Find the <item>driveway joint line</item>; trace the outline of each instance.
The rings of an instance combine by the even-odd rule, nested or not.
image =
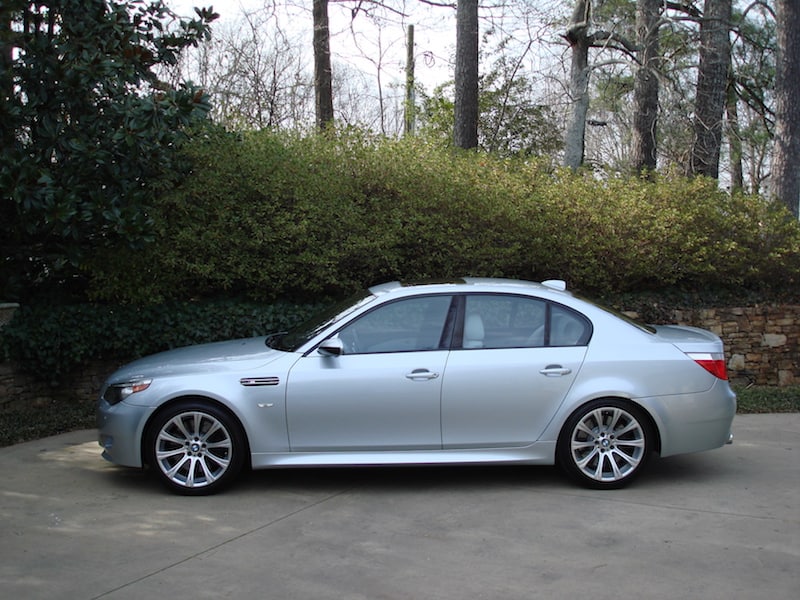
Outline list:
[[[214,551],[229,544],[266,529],[274,525],[306,511],[319,506],[350,491],[353,488],[347,488],[324,497],[316,501],[290,512],[250,530],[244,532],[204,549],[173,563],[123,584],[115,588],[93,597],[89,600],[97,600],[107,597],[116,592],[132,586],[138,583],[182,565],[203,555]]]

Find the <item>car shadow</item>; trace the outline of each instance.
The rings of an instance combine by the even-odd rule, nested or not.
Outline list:
[[[473,489],[521,489],[556,492],[596,492],[579,486],[554,466],[502,465],[446,466],[402,466],[299,468],[267,469],[243,472],[230,488],[222,493],[302,492],[335,493],[350,489],[396,494],[446,488],[452,491],[464,492]],[[707,459],[704,455],[684,455],[667,458],[653,456],[645,472],[631,484],[630,488],[653,489],[696,484],[727,478],[728,474],[723,461]],[[148,494],[161,494],[167,491],[148,469],[113,467],[105,469],[102,474],[117,490]]]
[[[726,480],[731,477],[737,477],[739,473],[736,463],[722,453],[710,452],[680,455],[663,458],[656,456],[652,458],[639,481],[650,485],[673,484],[687,485],[694,483],[703,483]]]
[[[247,472],[237,485],[236,489],[272,489],[295,490],[299,488],[317,492],[349,489],[372,490],[376,492],[401,493],[446,488],[456,491],[462,491],[474,488],[566,487],[570,485],[555,467],[541,466],[451,466],[355,467],[276,469]]]
[[[303,488],[316,491],[355,488],[397,492],[446,487],[455,490],[491,487],[524,488],[545,491],[592,491],[577,484],[555,466],[511,465],[438,466],[397,466],[271,469],[247,472],[236,486],[247,489],[280,488]],[[635,488],[655,488],[713,482],[735,475],[735,470],[729,461],[704,453],[662,458],[654,454],[643,473],[628,487]]]

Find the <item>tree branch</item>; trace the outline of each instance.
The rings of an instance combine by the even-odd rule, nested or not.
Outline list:
[[[691,2],[687,0],[683,0],[679,1],[669,1],[665,2],[665,8],[684,13],[696,19],[702,18],[702,12]]]
[[[611,48],[622,52],[635,59],[635,54],[640,48],[625,37],[613,32],[601,31],[597,31],[589,36],[590,47],[599,48]],[[608,42],[616,42],[613,44]]]
[[[629,52],[636,52],[639,48],[638,46],[623,36],[620,35],[613,32],[601,31],[595,31],[590,37],[590,42],[594,47],[599,42],[613,41],[619,44]]]
[[[454,3],[442,2],[437,2],[433,0],[419,0],[421,4],[426,4],[431,6],[449,8],[456,10],[458,4]]]

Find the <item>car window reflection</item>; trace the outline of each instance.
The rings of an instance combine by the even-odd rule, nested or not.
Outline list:
[[[462,340],[462,349],[485,348],[489,349],[558,346],[578,346],[587,344],[591,333],[591,327],[585,318],[571,310],[544,300],[512,295],[476,294],[467,296],[466,301]]]
[[[366,314],[344,328],[338,334],[344,345],[344,354],[353,354],[422,351],[439,349],[443,343],[443,334],[452,298],[451,296],[438,295],[434,296],[410,298],[383,305]]]

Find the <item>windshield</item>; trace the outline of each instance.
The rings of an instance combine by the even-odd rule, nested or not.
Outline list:
[[[285,351],[295,351],[330,325],[342,319],[364,305],[374,300],[376,296],[365,290],[354,295],[317,313],[307,320],[293,327],[286,332],[269,336],[266,341],[267,345],[272,348]]]

